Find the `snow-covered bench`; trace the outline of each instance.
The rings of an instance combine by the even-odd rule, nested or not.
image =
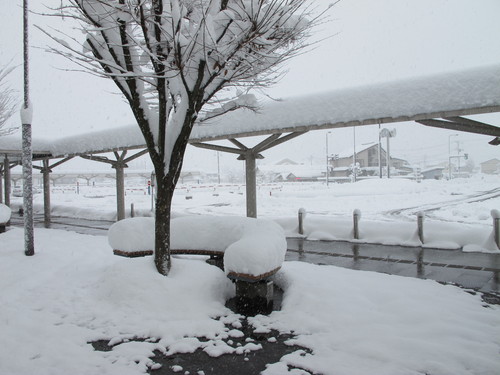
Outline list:
[[[201,216],[189,216],[177,218],[171,221],[171,254],[180,254],[207,255],[216,258],[222,258],[224,271],[228,277],[236,282],[236,290],[237,296],[256,298],[265,298],[268,304],[272,298],[273,288],[268,279],[280,269],[285,257],[286,249],[286,238],[283,230],[278,224],[269,220],[239,217]],[[152,255],[154,247],[154,218],[137,217],[119,221],[111,226],[108,233],[108,240],[115,254],[130,257]]]
[[[7,206],[4,204],[0,203],[0,233],[1,233],[5,232],[6,226],[6,225],[9,221],[11,216],[11,209]]]

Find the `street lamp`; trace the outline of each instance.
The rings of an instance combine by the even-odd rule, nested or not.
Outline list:
[[[453,134],[449,135],[448,148],[448,152],[449,156],[448,165],[449,179],[450,181],[452,177],[451,170],[451,137],[456,136],[458,136],[458,134]]]
[[[22,125],[22,167],[24,183],[23,184],[24,231],[24,241],[25,255],[30,256],[34,256],[34,234],[33,211],[32,173],[32,140],[31,134],[32,112],[32,106],[29,99],[29,64],[28,25],[28,0],[23,0],[23,57],[24,67],[23,71],[24,75],[24,102],[20,112]]]
[[[329,165],[328,148],[328,135],[331,134],[331,131],[329,131],[325,134],[326,146],[326,182],[327,188],[329,185]]]

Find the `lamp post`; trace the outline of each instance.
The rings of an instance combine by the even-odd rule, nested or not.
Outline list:
[[[219,186],[221,182],[220,175],[220,166],[219,151],[216,151],[217,155],[217,167],[218,181]]]
[[[381,150],[381,134],[380,136],[381,130],[381,126],[379,122],[378,127],[378,158],[379,172],[379,176],[380,180],[382,177],[382,167]]]
[[[329,131],[325,134],[326,148],[326,182],[327,188],[329,185],[329,165],[328,148],[328,135],[331,134],[331,131]]]
[[[23,0],[23,50],[24,72],[24,102],[21,109],[22,135],[22,166],[24,183],[23,184],[24,227],[24,243],[25,255],[30,256],[34,255],[33,201],[32,182],[32,145],[31,134],[32,112],[32,106],[29,99],[29,59],[28,52],[29,48],[28,41],[28,0]]]
[[[449,135],[448,148],[448,155],[449,153],[448,165],[449,179],[450,181],[452,177],[451,170],[451,137],[456,136],[458,136],[458,134],[451,134]]]
[[[356,166],[356,137],[355,126],[353,126],[353,160],[352,177],[352,182],[356,182],[356,175],[357,171]]]

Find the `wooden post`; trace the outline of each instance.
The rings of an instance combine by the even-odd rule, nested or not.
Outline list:
[[[123,220],[125,217],[125,198],[124,175],[124,169],[126,165],[121,162],[113,163],[113,167],[116,171],[116,183],[117,205],[117,221]]]
[[[495,209],[491,210],[491,215],[493,219],[493,228],[494,240],[496,244],[497,248],[499,248],[500,250],[500,211]]]
[[[4,192],[5,200],[4,198],[5,205],[9,206],[10,208],[10,201],[11,183],[10,168],[10,164],[9,159],[7,155],[5,155],[4,160],[4,186],[5,190]]]
[[[361,213],[359,209],[355,209],[353,212],[353,235],[354,239],[359,239],[359,221],[361,217]]]
[[[245,153],[246,185],[246,193],[247,213],[247,217],[257,218],[257,209],[256,186],[256,159],[255,155],[251,152]]]
[[[300,208],[298,212],[298,233],[302,235],[304,234],[304,229],[303,222],[306,214],[306,210],[304,208]]]
[[[422,244],[424,244],[424,233],[423,226],[424,218],[424,214],[423,212],[419,212],[417,215],[418,232],[418,236],[421,243]]]
[[[0,169],[0,203],[3,203],[3,172],[5,168],[5,167],[1,168]]]
[[[44,224],[45,228],[50,228],[51,224],[51,212],[50,189],[50,176],[51,170],[49,166],[49,160],[44,158],[43,163],[42,171],[43,177],[43,188],[44,210]]]

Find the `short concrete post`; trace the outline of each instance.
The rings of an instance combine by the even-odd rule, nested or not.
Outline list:
[[[495,209],[491,210],[491,215],[493,219],[493,228],[494,240],[498,248],[500,249],[500,211]]]
[[[361,217],[361,213],[359,209],[355,209],[353,212],[353,235],[354,239],[359,239],[359,221]]]
[[[422,244],[424,244],[424,232],[423,227],[424,217],[424,213],[422,212],[418,212],[417,216],[418,232],[418,236],[421,243]]]
[[[418,252],[417,255],[417,274],[420,278],[421,277],[424,275],[424,249],[421,247]]]
[[[304,229],[303,222],[305,218],[306,214],[306,210],[304,208],[300,208],[298,212],[298,233],[302,235],[304,234]]]

